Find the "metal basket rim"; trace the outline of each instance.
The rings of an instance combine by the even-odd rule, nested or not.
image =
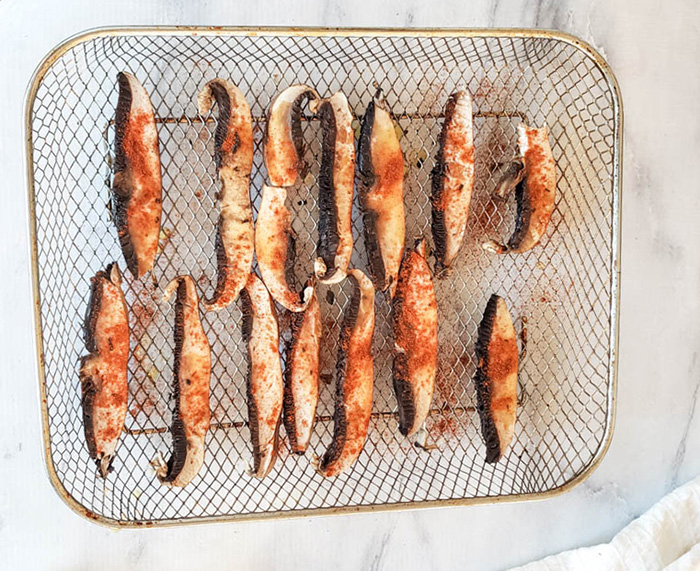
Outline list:
[[[239,521],[256,521],[342,514],[396,511],[402,510],[541,500],[559,496],[585,481],[598,467],[608,452],[614,432],[617,394],[620,308],[622,159],[623,145],[623,104],[619,84],[609,64],[593,46],[576,36],[556,30],[520,28],[399,28],[260,27],[193,26],[108,26],[88,29],[71,36],[56,45],[37,66],[26,90],[24,119],[28,204],[29,246],[34,314],[36,365],[42,423],[45,468],[53,488],[70,509],[87,520],[112,529],[127,528],[167,527],[179,525]],[[611,94],[614,113],[613,122],[612,215],[610,327],[608,408],[603,439],[588,465],[579,473],[560,486],[541,492],[486,497],[464,498],[356,506],[344,506],[230,515],[143,521],[120,520],[100,515],[85,507],[70,494],[57,474],[51,454],[45,373],[39,280],[32,128],[31,123],[36,95],[46,73],[67,51],[78,45],[100,37],[137,35],[192,36],[374,37],[463,37],[480,38],[497,37],[553,39],[573,46],[590,58],[603,75]]]

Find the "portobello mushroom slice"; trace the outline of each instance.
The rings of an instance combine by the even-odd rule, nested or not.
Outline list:
[[[314,291],[305,312],[292,314],[292,338],[287,348],[286,357],[284,399],[284,422],[292,453],[302,454],[306,451],[314,425],[319,393],[319,365],[322,328],[320,305]]]
[[[496,194],[502,197],[515,188],[516,207],[516,227],[507,244],[503,244],[491,239],[482,245],[485,250],[495,253],[524,253],[538,244],[545,233],[554,208],[556,193],[556,177],[555,164],[548,137],[548,130],[546,126],[542,128],[531,128],[521,123],[518,127],[518,137],[519,155],[511,164],[497,186]]]
[[[370,273],[375,287],[382,291],[389,291],[391,298],[394,294],[405,240],[405,219],[403,197],[403,157],[393,121],[383,101],[376,96],[368,106],[362,121],[358,152],[358,192],[363,213],[366,247],[368,253]]]
[[[279,337],[277,317],[273,301],[264,284],[256,275],[251,273],[241,294],[241,305],[243,316],[242,328],[244,341],[247,345],[249,366],[247,375],[248,419],[253,448],[253,463],[251,474],[259,479],[267,476],[273,468],[277,457],[284,387],[279,351]]]
[[[445,118],[439,141],[439,148],[434,169],[432,171],[432,228],[436,257],[436,272],[438,276],[442,271],[451,267],[458,253],[464,238],[474,183],[474,151],[471,98],[466,91],[458,91],[449,96],[445,110]]]
[[[237,298],[246,281],[251,270],[254,251],[254,234],[250,192],[250,180],[253,158],[253,139],[251,111],[243,93],[229,81],[222,79],[214,79],[206,84],[198,97],[199,115],[209,114],[215,102],[219,110],[218,122],[215,134],[215,160],[221,187],[218,194],[219,212],[216,239],[217,269],[217,283],[212,297],[203,301],[206,310],[219,310],[225,308]]]
[[[147,92],[131,73],[119,72],[118,77],[119,93],[115,118],[115,171],[112,183],[112,209],[123,254],[128,268],[134,277],[141,277],[153,268],[158,246],[162,208],[162,188],[159,144],[153,109]]]
[[[316,112],[319,100],[319,96],[315,90],[307,85],[297,84],[287,88],[277,95],[270,105],[267,116],[267,126],[264,141],[264,161],[267,169],[269,182],[272,186],[285,187],[293,186],[299,175],[302,179],[307,175],[308,167],[304,157],[304,145],[301,124],[302,107],[305,101],[309,100],[309,109],[312,113]]]
[[[513,438],[517,404],[518,351],[514,326],[505,300],[494,293],[489,300],[479,327],[476,347],[477,369],[474,379],[477,397],[477,409],[480,417],[482,434],[486,445],[486,463],[496,463],[501,459]]]
[[[337,92],[329,98],[321,101],[318,114],[320,118],[323,136],[321,165],[319,177],[319,227],[318,256],[315,262],[315,275],[323,283],[338,283],[345,278],[353,249],[352,212],[355,160],[354,132],[352,126],[353,116],[346,97],[342,92]]]
[[[173,442],[173,453],[166,462],[160,452],[151,462],[161,483],[168,486],[183,487],[190,483],[198,474],[204,461],[205,447],[205,437],[210,424],[210,408],[209,401],[211,366],[210,345],[200,322],[199,303],[194,280],[187,274],[173,279],[166,287],[163,298],[166,303],[176,291],[174,337],[175,342],[173,388],[175,404],[170,428]]]
[[[414,434],[423,424],[427,418],[432,400],[436,373],[438,339],[437,306],[432,277],[425,255],[425,244],[422,239],[417,241],[414,247],[406,251],[401,265],[396,293],[393,299],[393,326],[395,349],[395,355],[393,363],[393,384],[398,404],[399,418],[399,430],[405,437]]]
[[[91,293],[84,325],[84,339],[88,354],[80,359],[79,377],[81,386],[84,432],[90,458],[96,462],[99,475],[104,479],[112,471],[117,445],[124,426],[128,397],[127,369],[129,354],[129,332],[127,306],[121,286],[121,274],[117,263],[112,263],[103,271],[99,271],[91,280]]]
[[[375,322],[374,305],[374,288],[370,279],[360,270],[350,269],[347,276],[352,280],[354,290],[350,304],[345,313],[341,327],[336,368],[336,388],[333,437],[331,444],[323,456],[315,461],[317,471],[324,477],[335,476],[349,469],[357,459],[362,451],[366,440],[371,415],[374,380],[374,369],[372,351],[372,342]]]
[[[306,308],[313,293],[313,286],[306,286],[301,294],[294,291],[290,284],[294,283],[294,265],[296,257],[296,237],[291,226],[291,214],[285,204],[287,193],[285,188],[264,185],[255,231],[255,246],[259,268],[263,280],[273,299],[292,312],[301,312]]]

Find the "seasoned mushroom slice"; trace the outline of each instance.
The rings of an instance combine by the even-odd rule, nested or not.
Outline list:
[[[396,293],[393,299],[393,325],[395,349],[395,355],[393,363],[393,383],[399,409],[399,431],[406,436],[414,434],[423,424],[427,418],[432,400],[436,373],[438,339],[437,306],[432,277],[425,256],[425,245],[423,240],[418,240],[413,249],[407,250],[402,261]]]
[[[353,248],[353,238],[351,221],[352,212],[355,160],[354,133],[352,126],[353,116],[344,93],[337,92],[328,99],[320,101],[319,114],[323,136],[321,166],[319,177],[319,226],[318,256],[315,262],[315,275],[323,283],[337,283],[343,280],[346,275]]]
[[[374,307],[374,288],[369,278],[361,270],[351,269],[347,274],[352,281],[354,289],[350,305],[346,310],[341,326],[336,371],[336,389],[333,438],[330,446],[323,456],[316,461],[318,472],[325,477],[335,476],[349,469],[362,452],[366,439],[371,415],[374,380],[373,356],[371,351],[375,320]]]
[[[553,211],[556,193],[556,177],[555,164],[548,138],[548,130],[546,126],[539,129],[520,124],[518,130],[519,157],[515,159],[506,172],[497,187],[496,194],[502,197],[514,188],[516,200],[516,227],[506,246],[492,239],[483,244],[483,249],[500,254],[508,252],[519,253],[526,252],[539,243],[547,228]]]
[[[121,285],[121,276],[117,263],[112,263],[104,271],[100,271],[91,279],[91,294],[84,326],[84,339],[89,354],[81,358],[79,376],[81,385],[84,432],[90,457],[97,463],[99,476],[106,478],[111,471],[117,445],[124,426],[128,397],[127,370],[129,354],[129,333],[127,307]]]
[[[481,421],[482,434],[486,444],[486,463],[497,463],[510,445],[514,432],[517,402],[518,353],[516,336],[511,317],[504,299],[495,294],[489,300],[479,327],[476,347],[477,369],[474,379],[477,395],[477,407]]]
[[[436,273],[451,267],[458,253],[464,238],[474,182],[474,149],[472,119],[472,101],[467,91],[458,91],[449,97],[445,110],[445,118],[439,141],[439,147],[435,166],[432,172],[432,229],[437,262]]]
[[[264,142],[264,159],[268,174],[269,181],[272,186],[285,187],[292,186],[296,181],[298,176],[305,178],[308,167],[304,158],[304,146],[301,125],[301,119],[302,107],[305,101],[309,99],[309,109],[312,113],[316,112],[319,99],[317,92],[311,87],[299,84],[290,86],[277,95],[272,102],[267,114],[267,125]]]
[[[251,474],[260,479],[269,474],[273,467],[277,457],[284,387],[279,351],[279,338],[277,317],[273,301],[264,284],[255,274],[250,274],[246,286],[241,293],[241,305],[243,316],[243,338],[247,345],[249,366],[247,375],[248,419],[253,447],[253,463]]]
[[[115,118],[115,144],[114,175],[112,185],[112,209],[123,254],[129,271],[137,278],[152,270],[157,251],[161,220],[162,202],[161,168],[158,137],[153,109],[148,94],[136,78],[129,73],[119,72],[118,77],[119,93]]]
[[[172,436],[173,451],[168,461],[159,453],[152,462],[160,482],[168,486],[183,487],[192,481],[199,472],[204,461],[205,445],[205,437],[210,424],[210,412],[209,399],[211,368],[211,358],[210,345],[201,325],[199,309],[199,301],[194,281],[190,275],[175,277],[165,289],[163,301],[168,301],[176,291],[174,337],[175,342],[173,388],[175,404],[170,428]]]
[[[363,212],[366,246],[369,258],[369,267],[373,282],[376,288],[382,291],[388,290],[393,297],[404,247],[405,235],[405,219],[403,197],[403,157],[393,121],[383,102],[376,97],[368,106],[362,121],[358,152],[358,192]]]
[[[217,282],[212,298],[203,300],[206,310],[221,310],[235,300],[245,284],[251,270],[254,251],[254,234],[250,192],[250,177],[253,159],[253,140],[251,111],[243,93],[229,81],[222,79],[215,79],[206,84],[198,97],[199,114],[204,115],[209,113],[214,103],[218,105],[219,116],[215,136],[215,160],[221,185],[218,195],[219,211],[216,239],[217,269]]]
[[[306,308],[313,292],[313,287],[307,285],[301,294],[294,291],[289,284],[295,283],[293,270],[296,257],[295,236],[291,226],[291,214],[285,204],[287,193],[285,188],[264,185],[255,231],[255,245],[258,263],[262,278],[273,299],[292,312],[300,312]]]
[[[320,307],[315,291],[307,308],[301,313],[297,313],[292,316],[292,336],[286,352],[285,386],[284,395],[284,423],[292,452],[302,454],[306,451],[314,425],[319,393],[319,366],[322,325]]]

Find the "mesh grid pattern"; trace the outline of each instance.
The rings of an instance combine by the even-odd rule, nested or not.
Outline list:
[[[493,37],[239,36],[178,35],[96,36],[72,47],[50,66],[37,91],[31,118],[39,286],[50,460],[67,493],[92,514],[120,522],[166,521],[312,509],[503,496],[547,491],[567,483],[591,464],[606,434],[610,389],[613,255],[615,121],[613,93],[597,63],[576,47],[552,38]],[[204,466],[193,483],[181,490],[160,486],[148,462],[159,451],[170,453],[173,307],[159,304],[162,287],[178,273],[192,273],[202,294],[210,294],[215,284],[216,173],[213,158],[214,115],[200,117],[195,97],[206,81],[218,77],[230,79],[246,93],[254,118],[255,155],[251,187],[255,216],[265,175],[261,149],[264,113],[276,92],[293,83],[306,82],[325,96],[342,89],[358,120],[379,85],[399,125],[405,164],[407,243],[422,234],[430,239],[430,180],[446,97],[459,87],[471,91],[475,108],[476,181],[465,243],[452,276],[435,282],[439,308],[439,359],[434,402],[426,427],[428,447],[418,448],[399,434],[391,382],[391,338],[388,297],[377,294],[374,409],[366,448],[351,471],[334,479],[323,479],[311,468],[310,457],[322,454],[332,438],[333,380],[339,323],[350,292],[347,284],[319,288],[323,316],[322,383],[317,425],[306,457],[288,454],[285,441],[272,475],[257,481],[244,473],[251,456],[245,393],[246,362],[237,303],[220,312],[203,313],[203,324],[212,348],[211,425]],[[136,280],[124,270],[124,286],[130,311],[132,350],[129,366],[129,412],[112,474],[103,483],[89,459],[82,432],[77,359],[85,353],[81,330],[93,274],[114,259],[125,267],[108,207],[117,95],[116,74],[123,69],[136,74],[151,96],[159,129],[164,191],[162,232],[154,276]],[[495,291],[506,298],[522,338],[519,407],[513,444],[498,465],[485,465],[472,381],[477,327],[488,297]],[[479,244],[488,237],[505,238],[514,226],[514,204],[490,197],[503,168],[516,152],[516,125],[523,120],[537,127],[547,123],[557,167],[557,203],[544,244],[523,255],[498,256],[482,251]],[[320,153],[319,121],[304,121],[311,172],[288,193],[298,239],[297,278],[303,281],[311,272],[317,234],[317,181]],[[362,224],[356,204],[353,216],[356,243],[351,264],[367,270]],[[281,335],[287,330],[288,317],[280,311]]]

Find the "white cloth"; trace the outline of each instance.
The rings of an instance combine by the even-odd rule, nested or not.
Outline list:
[[[700,476],[694,480],[680,487],[662,499],[646,513],[632,522],[614,537],[610,543],[568,551],[516,568],[511,571],[626,571],[630,570],[649,571],[655,570],[678,571],[700,571]]]

